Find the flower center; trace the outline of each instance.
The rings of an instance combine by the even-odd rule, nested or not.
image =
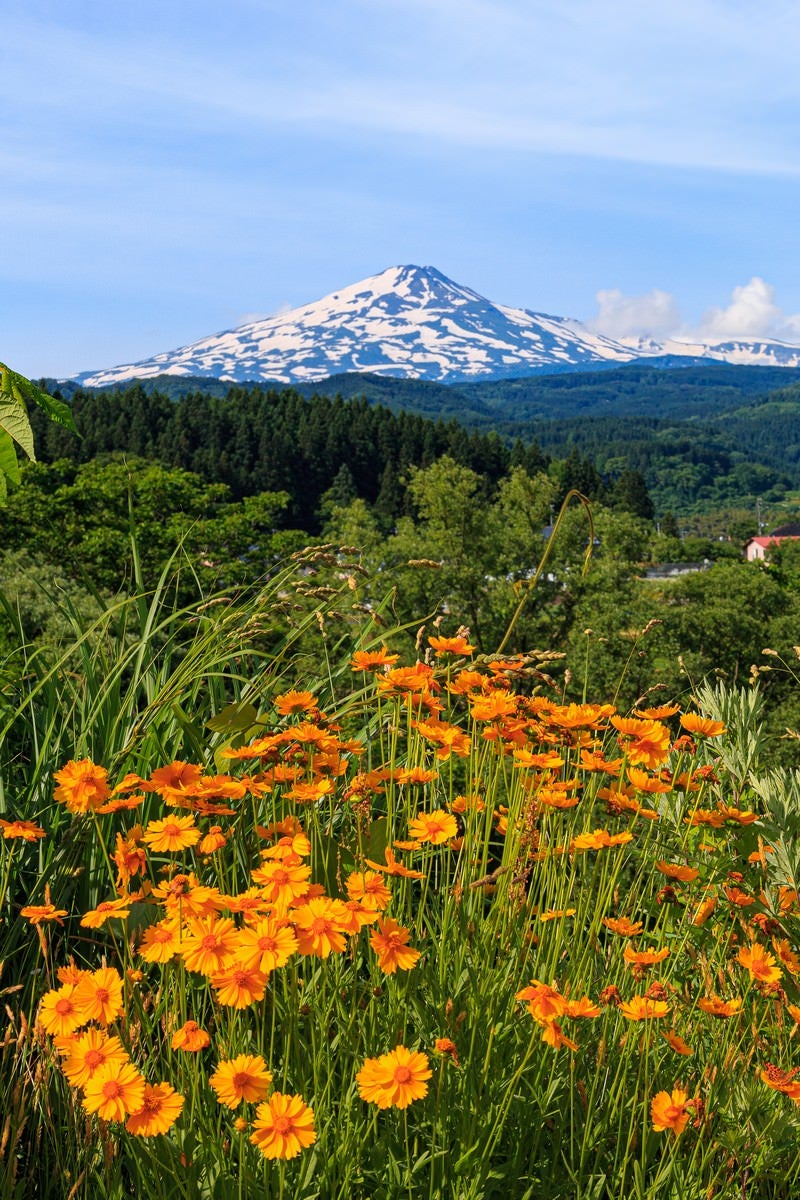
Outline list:
[[[102,1091],[106,1099],[111,1100],[118,1098],[121,1093],[122,1089],[118,1081],[116,1080],[107,1080],[103,1085]]]
[[[74,1011],[74,1004],[69,998],[63,997],[56,1002],[55,1011],[61,1016],[66,1016],[70,1014]]]
[[[92,1070],[96,1069],[104,1060],[104,1056],[100,1050],[96,1049],[90,1049],[85,1056],[85,1065]]]
[[[412,1076],[410,1069],[407,1066],[401,1065],[395,1068],[394,1075],[395,1082],[399,1084],[406,1084],[411,1080]]]
[[[243,1092],[244,1089],[252,1083],[251,1076],[246,1072],[237,1072],[232,1079],[232,1086],[236,1092]]]
[[[98,987],[96,991],[96,1000],[101,1004],[105,1004],[109,1002],[110,996],[108,989],[100,987]]]
[[[201,945],[202,949],[213,952],[217,950],[219,945],[217,937],[213,934],[208,934],[202,940]]]
[[[328,921],[323,917],[316,917],[312,923],[311,928],[312,932],[317,935],[322,935],[328,930]]]
[[[274,1131],[283,1135],[290,1131],[292,1124],[290,1117],[286,1115],[280,1115],[274,1119]]]
[[[258,949],[263,953],[275,951],[276,947],[276,942],[274,938],[270,936],[265,936],[258,939]]]

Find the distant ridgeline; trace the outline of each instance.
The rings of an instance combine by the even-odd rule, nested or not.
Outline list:
[[[85,460],[121,450],[189,469],[229,485],[236,497],[266,490],[288,490],[292,496],[292,519],[311,531],[316,525],[321,498],[345,468],[339,487],[365,499],[390,517],[403,510],[401,474],[410,464],[425,466],[443,453],[485,475],[490,486],[514,463],[533,471],[547,467],[550,456],[569,460],[571,484],[597,494],[629,470],[643,475],[657,511],[689,512],[751,503],[756,496],[775,503],[800,484],[800,370],[714,364],[666,369],[638,365],[519,379],[450,385],[355,373],[293,388],[235,385],[216,380],[163,376],[118,390],[81,389],[70,383],[44,382],[72,402],[82,441],[78,443],[56,427],[42,425],[35,430],[42,460],[69,457]]]

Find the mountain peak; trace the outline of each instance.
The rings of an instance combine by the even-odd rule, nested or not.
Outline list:
[[[311,303],[204,338],[192,344],[142,361],[77,376],[77,381],[96,387],[164,374],[218,378],[233,382],[306,383],[349,372],[448,382],[513,377],[621,363],[665,354],[702,356],[728,361],[800,366],[800,347],[737,343],[728,347],[684,346],[680,343],[627,345],[591,332],[577,321],[497,304],[447,277],[435,267],[404,264],[387,268]]]

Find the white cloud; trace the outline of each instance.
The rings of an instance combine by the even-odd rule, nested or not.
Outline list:
[[[758,276],[754,276],[745,284],[734,287],[728,305],[709,307],[695,326],[683,323],[673,294],[657,289],[641,296],[627,295],[618,289],[601,290],[596,293],[598,313],[584,323],[592,330],[618,340],[633,340],[647,338],[663,341],[672,337],[682,341],[712,344],[739,339],[749,340],[774,339],[800,344],[800,314],[787,314],[776,304],[774,287]]]
[[[634,296],[625,295],[620,289],[599,290],[596,295],[598,314],[586,323],[590,329],[616,339],[650,337],[659,340],[674,335],[681,323],[679,311],[673,295],[657,288],[644,295]]]
[[[734,288],[730,303],[724,308],[712,307],[704,314],[694,332],[698,339],[713,343],[738,338],[752,339],[774,337],[781,337],[787,322],[798,318],[785,317],[781,310],[774,302],[775,288],[759,277],[753,276],[748,283]]]

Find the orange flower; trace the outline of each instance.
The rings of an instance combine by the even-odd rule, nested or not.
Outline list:
[[[612,836],[606,829],[598,829],[575,837],[570,846],[570,850],[595,850],[614,847],[625,844],[633,840],[633,835],[629,830]]]
[[[177,760],[152,772],[148,784],[144,785],[143,790],[157,791],[165,799],[170,800],[185,794],[187,789],[197,782],[202,777],[202,770],[199,765]]]
[[[126,1123],[126,1128],[130,1134],[146,1137],[166,1133],[176,1121],[182,1110],[184,1103],[184,1097],[178,1094],[168,1082],[155,1085],[145,1084],[142,1107],[131,1114]]]
[[[68,915],[68,910],[57,909],[53,904],[46,904],[44,905],[34,905],[23,907],[20,911],[20,915],[29,920],[31,924],[38,925],[45,921],[51,920],[63,925],[63,917]]]
[[[278,695],[274,699],[274,706],[280,715],[285,716],[300,712],[318,712],[317,698],[312,692],[292,690]]]
[[[419,813],[409,821],[409,832],[412,838],[419,842],[428,842],[434,845],[446,843],[456,836],[458,831],[458,823],[454,816],[441,809],[437,809],[430,813]]]
[[[656,964],[664,960],[670,953],[669,949],[665,947],[659,950],[653,948],[643,951],[635,951],[627,944],[623,951],[623,958],[625,962],[634,967],[644,967]]]
[[[783,971],[777,964],[775,957],[767,951],[758,943],[753,943],[748,947],[742,947],[737,956],[737,961],[748,970],[751,979],[766,983],[775,983],[781,978]]]
[[[661,1034],[675,1052],[683,1056],[692,1056],[694,1051],[678,1034],[672,1031]]]
[[[173,1050],[182,1050],[189,1053],[196,1053],[207,1047],[210,1043],[211,1039],[207,1031],[203,1030],[194,1020],[187,1020],[184,1025],[173,1034],[171,1040],[171,1046]]]
[[[681,726],[691,734],[704,737],[716,737],[726,732],[725,723],[695,714],[688,713],[681,716],[680,721]]]
[[[313,1110],[304,1103],[302,1097],[274,1092],[268,1101],[258,1105],[250,1139],[267,1159],[287,1159],[295,1157],[304,1149],[316,1141]]]
[[[205,836],[201,838],[197,848],[202,855],[211,855],[226,844],[227,838],[219,825],[212,825]]]
[[[313,898],[293,915],[298,943],[298,950],[302,954],[325,958],[333,951],[339,952],[345,949],[346,942],[341,930],[342,923],[347,924],[349,920],[349,914],[340,910],[340,902],[333,901],[326,897]]]
[[[101,902],[96,908],[85,913],[80,922],[81,927],[94,928],[99,928],[110,918],[126,919],[130,914],[130,896],[108,901]]]
[[[251,877],[262,889],[262,895],[279,910],[284,911],[295,900],[308,892],[310,885],[311,868],[299,860],[293,863],[278,861],[269,861],[252,871]]]
[[[54,777],[60,786],[55,789],[55,799],[64,804],[72,813],[83,813],[98,809],[109,797],[106,768],[95,765],[89,758],[76,761],[71,759],[60,771],[54,773]]]
[[[181,934],[179,922],[174,917],[149,926],[145,931],[138,949],[140,956],[149,962],[167,962],[177,954],[181,947]]]
[[[663,874],[672,879],[684,882],[691,882],[697,879],[700,873],[698,869],[686,865],[671,863],[659,859],[655,864],[656,868]]]
[[[627,1002],[623,1002],[619,1007],[623,1015],[630,1020],[637,1021],[661,1018],[669,1012],[669,1006],[666,1002],[643,996],[636,995]]]
[[[89,1113],[96,1113],[103,1120],[123,1121],[128,1114],[141,1109],[144,1102],[145,1080],[131,1063],[126,1061],[121,1063],[110,1063],[96,1072],[86,1083],[83,1104],[85,1110]]]
[[[365,671],[392,665],[399,660],[399,654],[389,653],[384,645],[379,651],[356,651],[351,660],[351,671]]]
[[[538,1023],[546,1023],[552,1021],[566,1013],[568,1001],[554,988],[535,979],[530,985],[516,993],[515,999],[527,1002],[530,1014]]]
[[[515,713],[517,708],[517,696],[501,691],[496,691],[488,695],[476,697],[471,701],[470,714],[475,721],[496,721]]]
[[[49,991],[42,999],[38,1015],[38,1023],[49,1033],[56,1036],[67,1036],[91,1019],[86,1015],[81,999],[78,994],[78,984],[64,984],[61,988]]]
[[[242,1054],[233,1059],[220,1062],[216,1070],[209,1078],[209,1082],[221,1104],[235,1110],[243,1099],[248,1102],[258,1102],[264,1100],[272,1080],[272,1076],[261,1056]]]
[[[420,872],[406,867],[401,863],[397,859],[392,848],[387,846],[384,852],[386,865],[379,864],[371,860],[365,859],[366,865],[376,870],[391,876],[416,879],[420,879],[424,878],[424,872]]]
[[[86,1014],[86,1020],[94,1020],[103,1025],[107,1025],[123,1012],[123,1003],[122,980],[118,972],[112,968],[101,968],[84,977],[77,986],[75,996],[76,1002],[82,1005]]]
[[[741,998],[735,998],[726,1002],[716,995],[712,995],[711,997],[698,999],[698,1007],[703,1011],[710,1015],[721,1018],[727,1018],[736,1015],[742,1010],[743,1002]]]
[[[395,1050],[375,1058],[368,1058],[356,1077],[360,1096],[367,1102],[376,1104],[381,1109],[392,1107],[403,1109],[409,1106],[413,1101],[424,1097],[428,1090],[427,1080],[432,1076],[428,1058],[424,1053],[411,1051],[399,1044]]]
[[[145,830],[142,839],[153,852],[175,853],[195,845],[201,839],[201,831],[196,828],[194,816],[171,816],[164,819],[151,821]]]
[[[420,956],[421,952],[407,945],[411,933],[392,919],[379,920],[379,928],[370,935],[370,944],[378,956],[380,969],[386,974],[394,974],[398,968],[403,971],[413,969]]]
[[[67,1057],[63,1065],[63,1071],[72,1087],[83,1087],[93,1077],[96,1071],[106,1066],[117,1066],[128,1060],[128,1054],[117,1037],[108,1037],[104,1030],[91,1027],[73,1040]]]
[[[211,985],[215,990],[218,1004],[241,1009],[263,999],[267,981],[267,975],[252,966],[233,965],[211,975]]]
[[[238,955],[245,964],[256,967],[266,974],[285,965],[298,948],[297,938],[292,927],[273,917],[265,917],[254,924],[240,931],[239,938]]]
[[[0,818],[0,829],[5,840],[20,839],[30,842],[34,842],[38,839],[46,836],[46,831],[33,822],[26,820],[18,820],[8,821]]]
[[[351,872],[346,879],[346,889],[350,899],[359,901],[364,907],[379,911],[383,911],[391,901],[391,891],[384,881],[381,874],[375,871],[366,872]]]
[[[233,958],[237,950],[237,931],[233,921],[228,918],[213,917],[189,922],[189,930],[182,942],[181,953],[188,971],[196,971],[207,976],[225,968]]]
[[[628,937],[636,936],[643,931],[643,922],[639,921],[634,922],[625,916],[620,918],[603,918],[602,923],[613,932],[621,936]]]
[[[556,1049],[558,1049],[564,1046],[573,1051],[578,1049],[577,1043],[565,1036],[559,1023],[554,1020],[543,1022],[542,1041]]]
[[[632,710],[635,716],[640,718],[652,720],[663,720],[669,718],[679,711],[679,704],[667,704],[658,707],[640,710],[636,708]]]
[[[434,1045],[434,1051],[439,1054],[449,1057],[455,1067],[459,1067],[460,1065],[457,1052],[457,1048],[454,1042],[450,1038],[436,1038]]]
[[[671,1129],[676,1136],[680,1135],[688,1120],[687,1102],[689,1098],[688,1093],[680,1088],[674,1088],[671,1093],[664,1091],[658,1093],[651,1102],[651,1117],[654,1130],[659,1132]]]
[[[759,1076],[768,1087],[787,1095],[796,1102],[800,1102],[800,1082],[795,1081],[794,1076],[798,1073],[798,1068],[794,1068],[788,1071],[784,1071],[772,1064],[767,1064],[766,1068],[759,1071]]]
[[[465,637],[453,636],[455,637],[441,637],[433,636],[428,639],[430,645],[434,650],[437,656],[441,656],[445,654],[452,654],[462,656],[470,655],[475,651],[475,646],[471,645]]]
[[[800,973],[800,957],[792,949],[788,939],[781,939],[773,938],[773,947],[778,958],[792,975],[796,975]]]

